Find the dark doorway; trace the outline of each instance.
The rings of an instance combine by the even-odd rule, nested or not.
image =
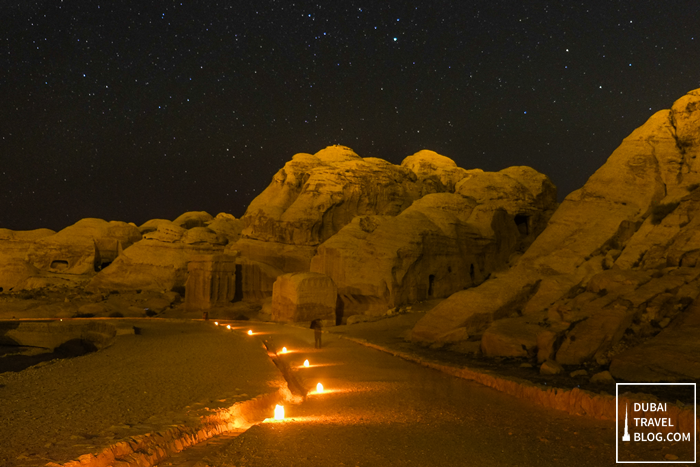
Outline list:
[[[434,292],[433,288],[435,276],[431,274],[430,276],[429,274],[428,295],[429,297],[433,296],[433,292]]]
[[[514,221],[519,231],[523,235],[529,235],[529,227],[528,223],[529,217],[522,214],[518,214],[514,216]]]
[[[233,301],[235,302],[243,300],[242,272],[242,265],[236,263],[235,270],[235,289]]]
[[[337,296],[335,313],[336,317],[336,325],[341,325],[342,323],[344,312],[344,303],[340,295]]]
[[[471,264],[470,267],[470,277],[472,285],[476,284],[475,283],[475,269],[473,264]]]

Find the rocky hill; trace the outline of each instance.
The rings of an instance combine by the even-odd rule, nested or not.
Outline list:
[[[562,365],[596,365],[621,379],[643,381],[680,381],[700,378],[700,336],[697,332],[700,308],[695,302],[699,292],[700,216],[700,90],[695,90],[677,100],[669,110],[659,111],[629,136],[582,188],[567,196],[544,230],[514,267],[479,286],[456,293],[429,313],[415,327],[412,334],[414,341],[433,344],[459,345],[450,336],[481,342],[481,351],[488,356],[536,358],[540,363],[551,359]]]

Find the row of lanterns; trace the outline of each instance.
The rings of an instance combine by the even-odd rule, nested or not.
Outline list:
[[[284,420],[285,416],[284,411],[284,406],[280,405],[276,405],[274,412],[274,420]],[[316,393],[324,393],[324,388],[321,382],[318,382],[316,388]],[[310,364],[308,359],[306,359],[303,364],[304,368],[309,368]],[[282,354],[287,354],[288,352],[287,348],[283,347],[281,351]],[[247,333],[250,337],[254,334],[252,330],[248,330]],[[232,328],[230,324],[226,326],[227,330],[231,330]],[[214,325],[219,326],[219,322],[215,321]]]

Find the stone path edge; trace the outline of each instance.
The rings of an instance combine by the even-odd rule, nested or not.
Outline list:
[[[132,437],[109,446],[97,454],[85,454],[74,460],[61,464],[50,462],[45,467],[151,467],[190,446],[207,440],[222,433],[234,431],[244,431],[252,425],[265,419],[271,412],[274,406],[290,398],[289,390],[284,387],[274,392],[264,394],[249,400],[237,403],[228,408],[221,409],[210,415],[203,417],[195,426],[179,425],[166,430]]]
[[[573,415],[585,416],[603,420],[613,420],[617,419],[616,406],[616,397],[609,395],[597,394],[577,388],[569,389],[551,387],[547,388],[528,381],[514,378],[510,379],[465,367],[458,367],[420,358],[409,353],[393,350],[370,342],[366,340],[333,333],[333,335],[356,343],[450,375],[456,377],[473,381],[509,395],[532,402],[541,406],[563,411]],[[671,427],[658,427],[660,432],[695,432],[696,419],[694,410],[670,405],[665,417],[670,419],[676,429],[672,431]],[[620,401],[629,404],[636,402],[649,402],[621,396]],[[621,413],[620,418],[624,417]]]

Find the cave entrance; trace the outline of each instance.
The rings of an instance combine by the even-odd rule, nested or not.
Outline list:
[[[50,268],[53,269],[59,270],[64,270],[68,269],[68,265],[69,265],[68,261],[62,260],[55,260],[51,262]]]
[[[514,221],[519,231],[523,235],[529,235],[529,216],[522,214],[518,214],[514,216]]]
[[[433,289],[435,276],[431,274],[430,276],[429,274],[428,280],[429,284],[428,285],[428,295],[429,297],[433,296],[434,291]]]

